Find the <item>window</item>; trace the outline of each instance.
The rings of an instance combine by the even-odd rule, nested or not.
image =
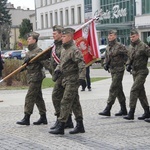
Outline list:
[[[150,0],[142,0],[142,14],[150,14]]]
[[[45,28],[44,27],[44,21],[43,14],[41,14],[41,29]]]
[[[48,14],[45,14],[45,28],[48,28]]]
[[[41,0],[41,6],[43,6],[43,0]]]
[[[63,26],[63,11],[61,9],[60,14],[60,25]]]
[[[66,20],[65,18],[66,24],[67,25],[69,25],[69,16],[68,9],[65,10],[65,14]]]
[[[142,32],[142,38],[143,42],[147,43],[148,44],[147,38],[150,37],[150,32]]]
[[[109,11],[110,15],[110,18],[108,14],[107,16],[109,17],[107,19],[106,17],[102,20],[101,21],[102,24],[115,23],[121,23],[125,22],[125,23],[130,21],[134,21],[135,11],[135,0],[113,0],[109,1],[109,3],[105,0],[100,0],[100,4],[103,11],[103,12],[108,13]],[[116,11],[115,16],[113,11],[114,10],[112,10],[114,6],[116,6],[119,5],[118,12],[120,12],[120,11],[122,12],[117,14],[117,13]],[[118,17],[114,17],[117,15],[119,15]],[[126,15],[125,13],[126,11]]]
[[[58,15],[56,11],[55,14],[55,24],[58,25]]]
[[[78,13],[77,11],[78,15],[78,24],[81,24],[81,7],[78,7],[77,9]]]
[[[71,24],[75,24],[75,17],[74,8],[71,8]]]
[[[50,27],[53,27],[53,15],[51,11],[50,14]]]
[[[85,13],[92,12],[92,0],[84,0],[84,3]]]

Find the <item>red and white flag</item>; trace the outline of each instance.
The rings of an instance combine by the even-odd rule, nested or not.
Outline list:
[[[83,24],[81,28],[76,30],[75,35],[74,33],[74,38],[76,45],[82,52],[86,65],[89,65],[93,63],[100,58],[100,54],[98,46],[98,42],[94,19],[90,20],[87,23]]]

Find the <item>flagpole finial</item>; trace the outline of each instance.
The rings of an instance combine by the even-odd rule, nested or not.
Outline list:
[[[97,20],[98,21],[101,15],[100,13],[99,15],[97,15],[95,16],[95,20]]]

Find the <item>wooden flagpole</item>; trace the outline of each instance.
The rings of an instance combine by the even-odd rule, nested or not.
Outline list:
[[[81,29],[92,22],[94,20],[98,20],[100,16],[95,16],[95,18],[93,18],[88,21],[75,30],[75,32],[79,31]]]
[[[6,80],[12,76],[16,74],[21,71],[21,70],[27,66],[27,64],[25,64],[21,66],[5,77],[1,80],[0,79],[0,83]],[[51,50],[53,46],[50,47],[38,54],[29,61],[29,63],[31,63],[37,59],[44,54]]]

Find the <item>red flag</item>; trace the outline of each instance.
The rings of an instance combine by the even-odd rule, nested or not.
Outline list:
[[[89,21],[78,30],[75,32],[74,37],[75,42],[78,48],[81,50],[86,64],[91,64],[97,60],[99,57],[100,59],[100,54],[98,46],[98,42],[94,19],[90,20],[92,21]]]

